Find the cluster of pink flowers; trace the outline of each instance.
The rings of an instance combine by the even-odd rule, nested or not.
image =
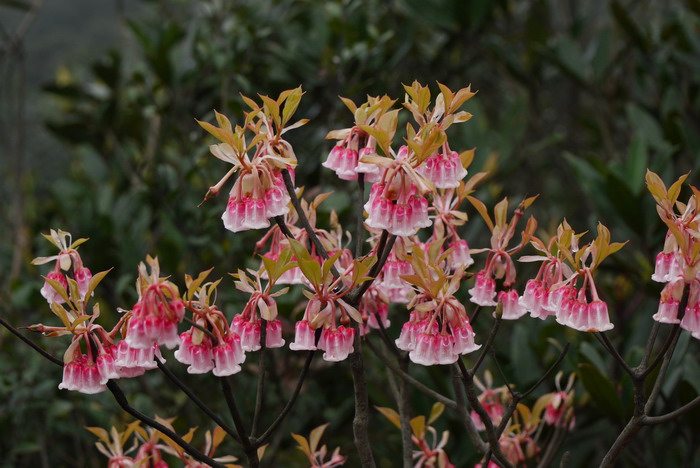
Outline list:
[[[648,170],[646,177],[647,187],[657,203],[657,212],[668,228],[663,250],[656,256],[655,267],[651,280],[666,284],[661,293],[658,310],[653,319],[661,323],[680,324],[681,328],[690,332],[693,338],[700,339],[700,241],[697,234],[700,229],[700,192],[694,187],[691,195],[687,203],[681,203],[678,199],[681,185],[689,175],[682,176],[668,189],[658,175]],[[680,310],[684,294],[686,298],[685,308]]]
[[[416,186],[407,186],[405,178],[396,177],[393,182],[399,187],[393,187],[389,184],[378,183],[372,186],[369,199],[363,208],[369,213],[366,223],[372,228],[385,230],[390,233],[399,236],[411,236],[417,233],[419,229],[430,226],[431,222],[428,215],[428,202],[424,197],[419,195]],[[392,195],[395,189],[398,196],[393,200]]]
[[[523,404],[519,404],[520,408],[511,415],[505,430],[499,440],[501,450],[506,459],[515,466],[524,466],[541,452],[546,426],[558,427],[570,431],[574,428],[575,420],[573,409],[574,392],[573,387],[575,374],[570,375],[566,388],[562,389],[561,384],[562,373],[558,372],[555,381],[557,391],[541,396],[531,409],[522,410]],[[510,397],[507,387],[492,388],[492,375],[487,371],[484,376],[485,384],[475,377],[475,382],[482,391],[478,398],[488,415],[494,427],[498,426],[505,416],[505,409]],[[471,416],[478,431],[485,431],[485,425],[476,412],[472,411]],[[489,461],[488,467],[494,467],[499,465]],[[484,464],[477,464],[474,468],[481,468]]]
[[[289,212],[288,204],[290,199],[283,181],[281,174],[271,174],[266,170],[257,171],[254,169],[249,172],[240,174],[230,193],[226,210],[222,216],[225,228],[233,232],[251,229],[259,229],[271,227],[269,218],[285,215]]]

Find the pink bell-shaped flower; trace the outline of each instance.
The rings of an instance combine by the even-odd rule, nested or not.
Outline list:
[[[204,338],[200,344],[192,344],[190,351],[190,365],[187,370],[188,373],[193,374],[201,374],[206,373],[214,369],[214,357],[211,342],[208,338]]]
[[[362,161],[363,156],[368,156],[376,153],[374,149],[367,147],[360,149],[359,153],[358,162],[355,171],[358,174],[364,174],[364,182],[375,184],[381,180],[381,168],[375,164],[367,163]]]
[[[496,293],[496,283],[494,279],[486,275],[486,272],[483,270],[476,274],[476,279],[474,287],[468,290],[470,296],[470,301],[481,306],[494,306],[498,304],[494,300]]]
[[[472,265],[474,261],[469,252],[469,246],[465,240],[460,240],[452,242],[447,247],[454,249],[448,259],[451,269],[466,268]]]
[[[240,372],[241,368],[240,366],[245,360],[245,354],[242,350],[240,336],[233,334],[229,334],[224,341],[213,347],[212,353],[214,362],[213,374],[219,377],[228,376]]]
[[[655,270],[651,277],[651,279],[657,282],[668,282],[680,276],[682,273],[676,254],[673,252],[666,253],[662,252],[657,255],[655,263]]]
[[[455,350],[455,345],[454,347],[455,340],[453,336],[448,334],[439,334],[437,337],[437,344],[438,348],[437,353],[437,364],[444,365],[449,365],[455,363],[458,358],[458,354]]]
[[[345,360],[354,349],[353,345],[355,334],[355,330],[350,327],[341,326],[335,329],[326,328],[322,331],[318,346],[318,348],[324,350],[323,359],[332,362],[337,362]]]
[[[426,159],[417,169],[422,174],[434,183],[437,188],[445,189],[458,187],[460,182],[467,174],[467,170],[463,168],[458,152],[450,152],[447,154],[436,153]]]
[[[265,340],[267,348],[279,348],[284,346],[285,341],[282,337],[282,325],[280,320],[274,320],[272,321],[266,321],[266,340]]]
[[[540,280],[531,279],[526,282],[525,290],[519,300],[520,305],[525,308],[533,318],[545,319],[549,316],[555,314],[544,307],[548,305],[549,299],[549,294],[548,290]]]
[[[289,348],[294,351],[309,350],[316,350],[315,339],[315,331],[310,326],[309,322],[305,320],[301,320],[296,323],[295,328],[295,339],[293,343],[290,343]]]
[[[163,330],[163,318],[156,316],[147,316],[143,317],[134,315],[129,322],[125,341],[131,348],[144,349],[150,348],[159,337]]]
[[[284,186],[275,185],[266,191],[264,200],[266,211],[266,217],[268,218],[286,215],[289,211],[289,206],[290,198]]]
[[[587,305],[586,314],[584,316],[587,320],[579,325],[579,330],[592,332],[595,331],[602,332],[614,328],[614,325],[610,322],[609,317],[607,304],[604,302],[599,300],[595,300]]]
[[[481,348],[481,345],[476,344],[474,340],[474,333],[472,327],[466,322],[451,330],[454,338],[454,349],[457,354],[468,354]]]
[[[662,290],[658,309],[657,313],[653,315],[653,319],[661,323],[675,324],[680,323],[678,316],[680,300],[683,293],[684,283],[682,279],[678,279],[668,283]]]
[[[691,283],[688,304],[685,309],[685,313],[680,323],[681,328],[690,332],[695,339],[700,339],[700,284],[697,279]]]
[[[526,309],[519,302],[519,296],[515,288],[508,291],[500,291],[498,294],[499,301],[503,304],[502,319],[507,320],[515,320],[526,314]]]
[[[416,339],[419,332],[418,330],[418,323],[413,321],[407,321],[402,327],[399,338],[395,340],[395,343],[398,348],[404,351],[411,351],[415,349],[416,343]]]
[[[111,345],[104,348],[97,358],[96,362],[101,378],[101,384],[106,384],[108,380],[121,378],[115,363],[116,347]]]
[[[75,269],[74,274],[74,278],[77,283],[80,296],[84,299],[88,289],[90,281],[92,277],[91,271],[86,267],[83,267]]]
[[[438,364],[440,343],[437,335],[430,333],[421,332],[416,338],[416,343],[414,349],[408,353],[412,362],[422,365],[427,366]]]

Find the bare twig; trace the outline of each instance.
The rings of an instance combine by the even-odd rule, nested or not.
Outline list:
[[[360,258],[362,255],[364,225],[363,227],[364,211],[364,173],[359,173],[357,181],[358,195],[356,219],[355,246],[355,258]]]
[[[436,401],[443,403],[447,407],[454,410],[458,409],[455,401],[430,388],[407,373],[400,369],[397,364],[385,356],[374,346],[369,339],[365,343],[375,356],[396,375],[410,384],[416,389],[429,396]]]
[[[190,455],[197,460],[215,468],[225,468],[225,465],[217,462],[201,452],[184,440],[177,434],[162,424],[138,411],[130,405],[126,397],[116,382],[112,380],[107,382],[107,387],[113,395],[121,408],[135,418],[139,420],[162,433],[174,441]]]
[[[185,384],[169,369],[165,365],[161,360],[157,358],[155,359],[159,369],[164,373],[167,378],[171,381],[194,403],[211,419],[217,424],[233,438],[240,443],[240,440],[236,433],[217,415],[200,400],[189,387]]]
[[[57,365],[62,366],[64,365],[62,360],[52,355],[35,343],[30,339],[26,337],[1,317],[0,318],[0,324],[2,325],[26,344],[42,355],[43,357]]]
[[[497,316],[496,318],[486,342],[477,360],[469,372],[472,376],[476,373],[483,362],[485,357],[492,345],[496,335],[500,326],[501,318]]]
[[[230,411],[237,432],[242,444],[251,468],[257,468],[259,465],[259,461],[256,449],[251,442],[248,436],[240,414],[236,405],[235,398],[227,377],[219,377],[223,394]]]
[[[263,321],[261,325],[261,332],[260,341],[261,351],[259,359],[259,375],[257,387],[254,414],[251,428],[250,437],[254,438],[256,433],[260,417],[263,409],[264,401],[264,395],[266,371],[266,354],[267,350],[266,343],[266,326],[267,322]]]
[[[688,403],[677,409],[669,413],[663,415],[657,416],[648,416],[643,419],[643,424],[648,425],[655,425],[671,421],[700,406],[700,396],[698,396]]]
[[[387,368],[387,377],[389,385],[397,404],[402,440],[402,458],[404,468],[414,468],[412,455],[413,451],[412,433],[412,429],[410,425],[411,411],[409,389],[407,382],[402,379],[398,380],[391,371]],[[407,371],[408,365],[408,361],[405,359],[399,362],[402,370]]]
[[[489,450],[487,444],[482,440],[471,416],[467,410],[465,405],[463,388],[461,382],[460,375],[455,366],[451,366],[452,380],[457,406],[457,411],[461,421],[463,422],[469,438],[479,453],[484,454]]]
[[[598,332],[594,332],[594,336],[599,340],[604,347],[615,359],[622,367],[629,376],[634,376],[635,372],[627,363],[607,337],[605,334]]]
[[[255,440],[254,445],[257,448],[264,444],[282,422],[289,413],[294,405],[302,387],[309,370],[311,364],[315,355],[315,351],[309,351],[307,358],[297,381],[296,386],[292,395],[285,406],[275,420],[270,425],[266,431],[258,438]]]

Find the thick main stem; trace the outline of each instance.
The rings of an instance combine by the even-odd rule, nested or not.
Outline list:
[[[354,351],[350,355],[350,363],[353,380],[355,407],[355,415],[353,421],[353,427],[354,441],[357,449],[362,468],[375,468],[375,464],[368,432],[369,418],[369,406],[365,373],[362,351],[362,343],[359,331],[356,335]]]

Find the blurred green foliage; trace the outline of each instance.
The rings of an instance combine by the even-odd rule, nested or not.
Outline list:
[[[452,0],[245,0],[153,1],[138,18],[122,18],[128,46],[104,52],[81,67],[59,70],[55,81],[46,84],[40,105],[47,110],[46,126],[70,153],[70,160],[58,174],[41,172],[43,160],[51,168],[51,154],[35,154],[38,177],[7,165],[0,253],[3,315],[19,326],[47,319],[48,308],[38,293],[41,269],[27,267],[31,258],[49,252],[39,234],[55,226],[92,239],[80,249],[93,272],[115,267],[101,289],[105,321],[117,321],[116,308],[133,304],[136,265],[148,253],[159,256],[163,270],[177,279],[215,265],[218,276],[254,262],[250,254],[258,232],[233,234],[224,230],[219,219],[225,203],[221,198],[197,207],[207,189],[221,177],[224,165],[207,155],[209,140],[192,119],[211,120],[213,108],[239,120],[243,109],[239,94],[274,94],[301,84],[306,92],[298,113],[312,123],[289,135],[300,160],[298,179],[311,190],[326,190],[340,183],[319,167],[330,145],[322,139],[329,129],[348,126],[349,116],[337,95],[360,99],[366,93],[402,96],[401,83],[440,81],[454,88],[470,83],[480,94],[468,104],[474,120],[452,135],[453,148],[478,147],[474,172],[486,166],[495,172],[478,194],[487,204],[505,195],[516,199],[527,194],[542,193],[533,210],[545,232],[566,217],[576,230],[592,229],[599,218],[612,230],[614,240],[631,240],[606,270],[602,285],[617,328],[610,334],[625,356],[637,361],[661,287],[648,281],[653,257],[662,244],[664,233],[642,179],[648,166],[668,181],[680,174],[700,166],[700,4],[699,0],[530,1]],[[93,466],[103,462],[91,448],[93,437],[80,428],[126,420],[108,396],[86,397],[55,390],[61,376],[6,333],[0,331],[0,466]],[[631,412],[629,384],[593,339],[553,324],[527,319],[507,325],[496,341],[497,354],[506,374],[525,388],[557,355],[547,339],[573,342],[563,370],[579,372],[578,402],[587,406],[577,412],[577,428],[563,448],[571,451],[570,466],[590,466],[590,459],[599,459]],[[268,449],[268,466],[291,466],[303,460],[287,436],[290,431],[303,433],[328,420],[327,444],[340,445],[356,467],[350,424],[353,411],[347,365],[330,366],[318,363],[294,413]],[[634,441],[625,466],[697,466],[698,418],[691,415]],[[179,415],[178,428],[200,424],[200,414],[156,374],[127,383],[136,407],[165,417]],[[684,334],[658,410],[673,408],[700,392],[697,345]],[[300,363],[294,354],[274,353],[277,386],[270,389],[268,408],[274,413],[291,389]],[[380,466],[396,466],[401,436],[380,415],[373,415],[372,434],[387,443],[375,447]],[[458,467],[476,461],[454,416],[443,421],[453,431],[448,451]],[[369,365],[371,404],[394,406],[381,365]],[[453,393],[444,369],[411,368],[417,377],[448,395]],[[199,376],[182,376],[219,409],[225,408],[210,381]],[[253,372],[236,377],[244,409],[253,404]],[[242,297],[227,283],[219,300],[230,315],[240,308]],[[487,239],[483,223],[475,217],[464,234],[473,247]],[[350,198],[338,195],[325,204],[345,216],[351,212]],[[281,301],[282,315],[290,316],[299,298],[290,294]],[[427,412],[432,402],[414,393],[416,413]],[[59,340],[41,340],[58,356],[64,349]],[[17,254],[23,259],[20,270],[10,268]],[[491,324],[481,323],[476,330],[483,337]],[[10,193],[15,176],[21,191]]]

